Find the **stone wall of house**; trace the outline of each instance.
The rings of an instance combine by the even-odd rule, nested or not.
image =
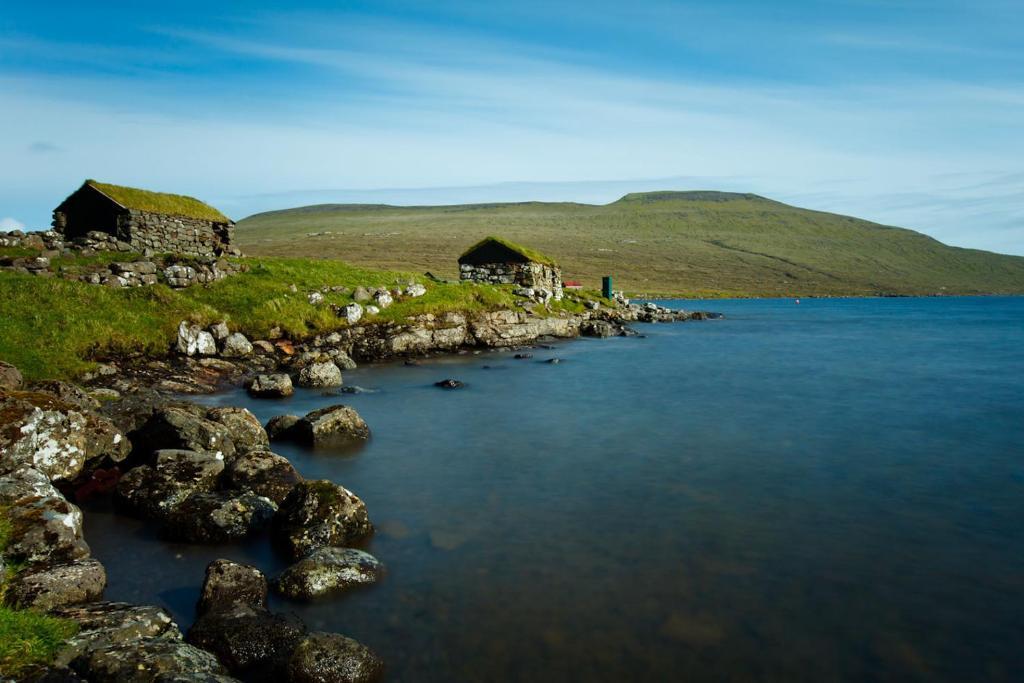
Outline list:
[[[464,280],[490,284],[514,284],[524,288],[549,291],[556,300],[560,300],[563,295],[561,270],[557,267],[534,262],[526,263],[497,263],[477,265],[460,264],[460,278]]]
[[[150,250],[155,253],[171,253],[198,256],[206,256],[223,253],[237,254],[237,250],[232,248],[233,226],[204,220],[159,214],[134,210],[130,210],[118,218],[118,234],[127,236],[130,243],[136,251]]]

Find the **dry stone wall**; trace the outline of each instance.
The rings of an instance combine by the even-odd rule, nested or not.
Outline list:
[[[173,253],[198,256],[205,256],[226,252],[231,253],[232,249],[230,245],[233,239],[233,225],[203,220],[130,210],[119,218],[118,233],[127,236],[133,248],[140,251],[150,250],[155,253]]]
[[[561,272],[558,267],[534,262],[526,263],[497,263],[477,265],[460,264],[460,276],[462,280],[491,284],[515,284],[525,288],[550,291],[556,300],[561,300],[563,293]]]

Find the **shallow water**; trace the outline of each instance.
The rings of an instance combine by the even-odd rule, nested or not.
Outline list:
[[[808,680],[1024,680],[1024,298],[718,301],[699,306],[726,313],[726,321],[636,326],[648,337],[575,341],[518,361],[509,352],[434,359],[417,368],[386,364],[346,373],[346,382],[378,391],[332,398],[304,390],[285,401],[253,401],[240,392],[205,400],[249,407],[262,419],[340,402],[354,406],[372,427],[373,439],[358,452],[335,454],[275,445],[307,478],[331,478],[362,496],[379,531],[366,547],[390,568],[385,582],[336,600],[306,605],[277,600],[272,607],[299,613],[312,628],[341,631],[373,647],[387,660],[391,681]],[[86,532],[95,554],[109,569],[108,598],[164,604],[187,626],[207,561],[222,555],[254,563],[272,575],[284,566],[263,540],[223,549],[163,543],[137,522],[90,509]],[[461,391],[442,391],[431,384],[450,376],[468,383]]]

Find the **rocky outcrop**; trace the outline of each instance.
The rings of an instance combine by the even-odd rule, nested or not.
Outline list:
[[[30,608],[44,611],[59,607],[94,601],[101,598],[106,584],[106,574],[102,565],[93,558],[84,558],[64,563],[51,563],[29,567],[19,572],[7,583],[4,593],[5,602],[12,607],[25,609]]]
[[[356,549],[333,547],[323,547],[315,550],[301,560],[287,568],[275,582],[275,589],[282,595],[295,599],[309,600],[330,594],[344,591],[359,585],[373,584],[381,578],[384,572],[383,564],[370,554]]]
[[[296,485],[281,504],[273,523],[273,532],[275,540],[293,559],[300,559],[320,547],[342,547],[350,545],[369,535],[373,530],[365,504],[354,493],[335,483],[325,480],[307,480]]]

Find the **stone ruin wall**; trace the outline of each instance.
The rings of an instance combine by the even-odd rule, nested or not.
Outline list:
[[[233,226],[217,223],[211,221],[152,213],[129,209],[128,213],[118,218],[118,235],[130,243],[135,250],[142,251],[148,249],[155,253],[171,253],[198,256],[208,256],[222,251],[230,252],[233,239]]]
[[[527,263],[497,263],[480,265],[460,264],[460,279],[470,281],[489,284],[513,284],[532,289],[545,289],[551,291],[556,301],[563,297],[562,278],[560,267],[533,262]]]

